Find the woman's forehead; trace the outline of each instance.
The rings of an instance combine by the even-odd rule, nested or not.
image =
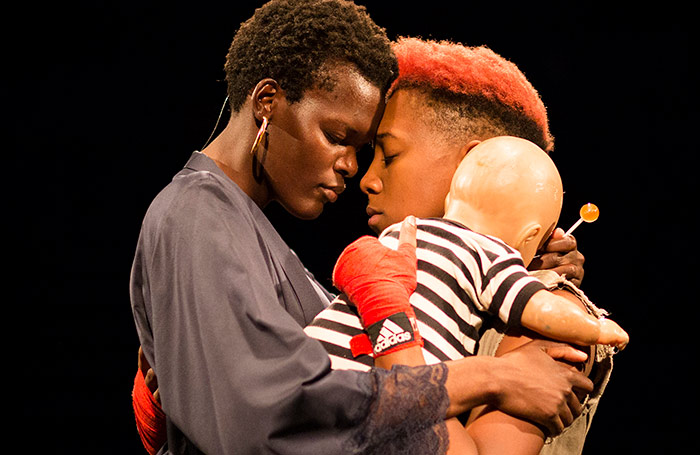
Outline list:
[[[425,129],[425,107],[411,92],[404,90],[397,90],[388,101],[381,121],[377,133],[378,136],[390,137],[395,139],[406,140],[421,132],[416,129]]]
[[[383,107],[380,89],[369,82],[355,70],[350,69],[333,75],[333,80],[307,90],[298,104],[300,109],[315,111],[316,115],[339,122],[354,125],[354,129],[365,130],[370,128],[372,124],[381,114]]]
[[[381,90],[361,75],[357,69],[351,64],[340,64],[332,65],[324,65],[316,76],[316,83],[309,89],[305,93],[303,98],[310,97],[318,98],[323,101],[329,103],[338,103],[342,108],[342,105],[363,104],[371,104],[378,105],[381,98]]]
[[[398,89],[388,101],[381,121],[377,130],[377,143],[391,143],[408,148],[425,149],[425,152],[434,156],[449,151],[444,149],[446,145],[442,135],[435,121],[435,112],[428,102],[427,97],[418,90],[410,89]],[[449,147],[450,150],[455,147]]]

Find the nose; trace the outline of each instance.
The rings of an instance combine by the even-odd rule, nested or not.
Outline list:
[[[351,146],[347,146],[341,156],[337,159],[335,163],[334,170],[342,175],[343,177],[348,178],[353,177],[358,172],[357,152],[356,148]]]
[[[369,196],[371,194],[377,194],[381,192],[383,188],[381,179],[378,176],[376,171],[380,160],[377,160],[375,156],[367,171],[360,181],[360,187],[363,192]]]

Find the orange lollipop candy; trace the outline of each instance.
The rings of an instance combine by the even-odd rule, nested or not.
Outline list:
[[[564,235],[569,235],[583,222],[591,223],[597,220],[599,216],[599,210],[596,205],[591,203],[587,203],[581,207],[580,212],[580,218]]]

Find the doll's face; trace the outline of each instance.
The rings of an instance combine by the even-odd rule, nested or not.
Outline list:
[[[459,163],[459,148],[444,143],[426,121],[420,119],[432,114],[422,101],[423,95],[413,90],[402,89],[395,92],[388,102],[377,131],[373,161],[360,183],[361,188],[368,196],[369,227],[378,233],[409,215],[420,217],[441,217],[444,213],[444,201],[449,190],[452,177]],[[425,114],[421,115],[421,110],[425,110]]]

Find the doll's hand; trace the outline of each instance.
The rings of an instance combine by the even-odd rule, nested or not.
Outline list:
[[[585,260],[584,256],[577,250],[577,243],[575,238],[571,235],[565,236],[563,229],[557,227],[539,253],[539,257],[534,258],[528,267],[528,270],[551,270],[565,277],[578,287],[580,286],[584,273],[583,264]]]
[[[625,348],[629,342],[629,335],[615,322],[609,319],[599,319],[600,329],[600,335],[597,343],[616,347],[621,350]]]

